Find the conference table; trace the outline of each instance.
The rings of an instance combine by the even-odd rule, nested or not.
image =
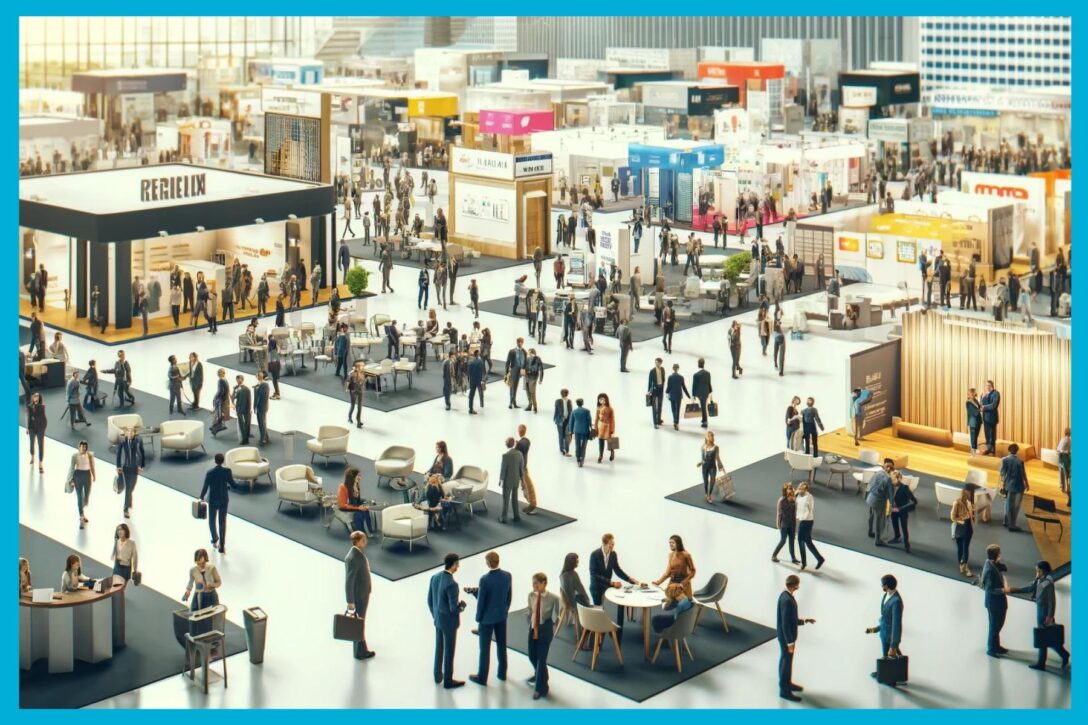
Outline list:
[[[114,650],[125,647],[125,579],[114,576],[106,590],[102,592],[86,589],[70,593],[54,593],[50,601],[41,602],[33,601],[29,593],[19,598],[20,650],[20,669],[29,671],[35,662],[43,658],[48,658],[48,673],[73,672],[75,659],[94,664],[112,658]]]
[[[638,586],[626,585],[620,588],[609,588],[605,593],[605,599],[619,607],[620,616],[624,616],[624,608],[641,609],[641,614],[644,645],[644,655],[646,659],[650,660],[650,624],[654,608],[660,607],[666,600],[665,592],[661,588],[651,584],[644,589]]]

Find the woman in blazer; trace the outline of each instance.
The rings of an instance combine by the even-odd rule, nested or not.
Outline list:
[[[47,427],[47,421],[45,409],[41,394],[35,391],[31,396],[27,406],[27,430],[30,443],[30,463],[32,467],[35,461],[35,442],[37,443],[38,461],[38,467],[39,473],[44,473],[44,440]]]
[[[702,471],[705,499],[707,503],[713,503],[711,494],[716,476],[716,472],[725,470],[720,454],[720,450],[715,441],[715,437],[712,431],[706,432],[701,450],[701,458],[696,467],[701,467]]]
[[[977,455],[978,451],[978,437],[982,422],[982,416],[980,403],[977,394],[976,389],[973,387],[968,390],[967,397],[965,403],[967,425],[970,438],[970,451],[971,455]]]
[[[195,565],[190,569],[189,580],[181,601],[187,601],[195,587],[196,593],[191,602],[191,610],[194,611],[219,604],[218,589],[221,585],[221,578],[215,566],[209,562],[208,552],[202,548],[197,550],[194,555]]]
[[[374,536],[374,527],[372,518],[368,508],[362,502],[360,490],[361,482],[361,473],[357,468],[349,467],[345,472],[344,478],[338,488],[338,499],[337,506],[339,511],[352,513],[352,529],[356,531],[367,532],[369,536]]]
[[[68,475],[66,480],[70,485],[76,496],[80,525],[80,529],[85,529],[85,524],[89,521],[84,515],[84,508],[88,502],[91,485],[96,478],[93,452],[90,452],[88,442],[84,440],[79,442],[77,451],[72,454]]]
[[[82,587],[82,583],[91,580],[82,573],[81,560],[77,554],[71,554],[66,558],[65,570],[62,575],[61,586],[61,593],[67,593],[79,591]]]
[[[427,475],[433,474],[437,474],[441,476],[443,481],[447,481],[452,478],[453,470],[453,463],[448,453],[447,445],[445,441],[438,441],[435,445],[435,449],[436,455]]]
[[[137,564],[137,549],[135,543],[132,539],[130,530],[127,524],[120,523],[115,530],[115,539],[111,558],[113,562],[113,574],[121,577],[128,581],[132,579],[134,574],[138,571]]]
[[[960,496],[953,504],[951,513],[952,525],[952,536],[956,544],[957,556],[960,574],[970,578],[973,574],[969,567],[969,548],[973,533],[973,524],[975,516],[974,491],[974,486],[969,484],[962,489]]]
[[[800,564],[795,553],[795,532],[797,507],[793,488],[791,484],[785,483],[782,488],[781,495],[777,502],[776,515],[776,526],[780,533],[780,540],[773,552],[771,558],[772,562],[779,562],[777,555],[788,540],[790,557],[793,564]]]
[[[820,569],[825,562],[825,558],[818,552],[812,540],[812,531],[814,524],[814,499],[811,493],[807,482],[801,482],[797,488],[794,499],[796,504],[796,517],[798,528],[797,538],[800,550],[801,566],[802,571],[807,567],[806,554],[806,547],[813,554],[817,561],[815,569]]]
[[[614,409],[610,405],[608,394],[602,393],[597,398],[597,408],[594,426],[599,443],[599,452],[598,463],[603,462],[603,456],[608,439],[615,436],[616,429]],[[610,449],[609,461],[614,461],[615,455],[614,449]]]
[[[446,529],[446,518],[447,504],[450,499],[445,494],[442,477],[438,474],[430,474],[427,479],[427,483],[423,493],[424,498],[420,505],[430,516],[428,529]]]
[[[771,321],[765,309],[761,309],[759,313],[758,326],[759,335],[763,356],[767,356],[767,348],[770,340],[771,332]]]

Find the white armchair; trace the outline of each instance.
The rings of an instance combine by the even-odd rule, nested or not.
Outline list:
[[[936,501],[937,499],[936,510],[937,517],[940,518],[940,509],[941,505],[946,505],[951,507],[960,496],[961,488],[936,481],[934,482]]]
[[[122,438],[124,430],[130,427],[134,427],[138,433],[143,429],[143,424],[142,417],[137,413],[114,415],[107,417],[107,435],[110,448],[116,446]]]
[[[236,480],[248,483],[251,491],[259,476],[267,476],[269,484],[272,484],[269,461],[261,456],[259,449],[255,447],[239,447],[227,451],[224,456],[225,460],[224,465],[229,469]]]
[[[810,485],[813,480],[815,470],[822,466],[823,458],[819,456],[812,456],[799,451],[785,450],[785,459],[791,470],[791,479],[796,471],[807,472]]]
[[[477,504],[483,505],[485,511],[487,511],[486,498],[489,482],[489,473],[485,470],[476,466],[467,465],[459,467],[454,476],[446,484],[452,489],[463,487],[471,487],[471,491],[465,496],[465,505],[470,515],[474,517],[474,509]]]
[[[388,507],[382,510],[381,522],[382,534],[382,548],[388,540],[407,542],[411,553],[414,541],[427,540],[428,522],[427,513],[414,507],[410,504],[401,504]]]
[[[342,457],[347,466],[347,451],[350,432],[346,427],[325,425],[320,427],[316,438],[308,440],[306,444],[311,453],[311,466],[316,456],[323,456],[327,467],[330,457]]]
[[[409,488],[409,477],[414,470],[415,454],[414,449],[404,446],[391,446],[383,451],[375,462],[375,469],[378,476],[378,486],[384,478],[391,488],[402,490]]]
[[[204,421],[184,419],[186,420],[167,420],[160,425],[161,435],[160,444],[163,451],[169,450],[184,451],[188,460],[190,452],[198,448],[206,452],[203,444],[205,429]]]
[[[374,335],[377,336],[384,336],[383,331],[383,327],[392,321],[389,315],[382,313],[378,313],[371,316],[370,324]]]
[[[312,475],[312,471],[308,466],[301,464],[291,464],[277,469],[275,476],[276,489],[279,500],[277,510],[281,510],[284,503],[295,506],[302,512],[303,506],[320,501],[306,477],[307,472]]]

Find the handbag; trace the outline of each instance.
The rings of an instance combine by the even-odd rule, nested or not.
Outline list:
[[[1033,647],[1037,649],[1044,649],[1050,647],[1058,648],[1064,645],[1065,639],[1064,625],[1054,624],[1040,627],[1034,628],[1033,633]]]
[[[506,386],[510,386],[512,381],[511,376],[509,372],[506,372],[503,378],[503,382]]]
[[[647,392],[645,395],[645,405],[648,407],[653,407],[654,403],[654,398],[653,393]]]
[[[119,473],[114,476],[113,489],[116,493],[120,494],[124,491],[125,487],[124,475],[123,473]]]
[[[711,398],[708,403],[707,413],[709,417],[718,417],[718,404]]]
[[[198,500],[192,502],[192,516],[196,519],[206,519],[208,514],[207,509],[207,503],[204,501]]]
[[[364,637],[364,619],[354,615],[350,615],[345,611],[346,613],[334,615],[333,638],[339,640],[357,642],[363,641]]]
[[[609,451],[614,451],[620,449],[620,440],[617,436],[612,436],[607,439],[607,447]]]
[[[138,586],[142,584],[142,572],[138,571],[133,571],[131,577],[132,581],[134,585]]]
[[[697,402],[690,402],[685,404],[683,415],[683,419],[696,418],[701,418],[702,412],[701,405]]]
[[[732,498],[736,495],[735,488],[731,474],[727,472],[721,472],[717,477],[715,481],[713,493],[719,500],[723,502]]]
[[[896,657],[882,657],[877,660],[877,681],[882,684],[893,685],[908,681],[909,658],[905,656],[898,656]]]
[[[951,526],[951,537],[954,539],[961,538],[964,534],[964,524],[952,521]]]

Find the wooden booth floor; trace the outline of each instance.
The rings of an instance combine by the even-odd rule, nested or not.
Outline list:
[[[91,339],[107,344],[119,344],[144,339],[142,323],[139,317],[134,317],[132,327],[120,329],[108,324],[104,333],[98,327],[91,324],[88,318],[77,318],[74,305],[68,310],[47,303],[44,312],[38,312],[39,317],[48,328]],[[188,324],[191,312],[183,312],[180,317],[181,325],[175,328],[171,315],[149,319],[147,338],[184,332],[194,328]],[[311,298],[309,290],[302,294],[300,308],[305,309],[326,304],[331,296],[331,287],[320,291],[316,305],[308,303]],[[235,308],[235,320],[246,320],[256,315],[256,296],[244,311],[236,303]],[[27,321],[34,310],[27,299],[20,298],[20,316]],[[353,297],[345,285],[339,285],[341,297],[346,303]],[[274,313],[274,300],[271,300],[267,308],[269,313]],[[206,321],[200,319],[195,327],[206,326]],[[218,322],[223,323],[220,306]],[[47,342],[51,342],[51,335],[47,334]]]
[[[860,446],[855,446],[852,434],[848,429],[842,428],[825,433],[819,437],[820,450],[856,459],[860,448],[877,450],[882,458],[886,456],[896,457],[905,455],[909,457],[908,468],[939,478],[947,479],[950,484],[963,482],[969,469],[968,462],[970,455],[962,451],[899,438],[892,435],[890,427],[866,434]],[[1042,555],[1051,562],[1064,563],[1071,559],[1071,515],[1066,504],[1066,495],[1060,491],[1059,474],[1057,470],[1048,468],[1037,458],[1027,462],[1026,467],[1030,488],[1029,494],[1039,495],[1054,500],[1065,527],[1060,543],[1058,529],[1052,525],[1045,530],[1041,523],[1021,517],[1021,521],[1030,527]],[[991,483],[997,485],[999,481],[997,470],[977,468],[986,471]],[[1030,502],[1025,501],[1022,512],[1031,512]]]

